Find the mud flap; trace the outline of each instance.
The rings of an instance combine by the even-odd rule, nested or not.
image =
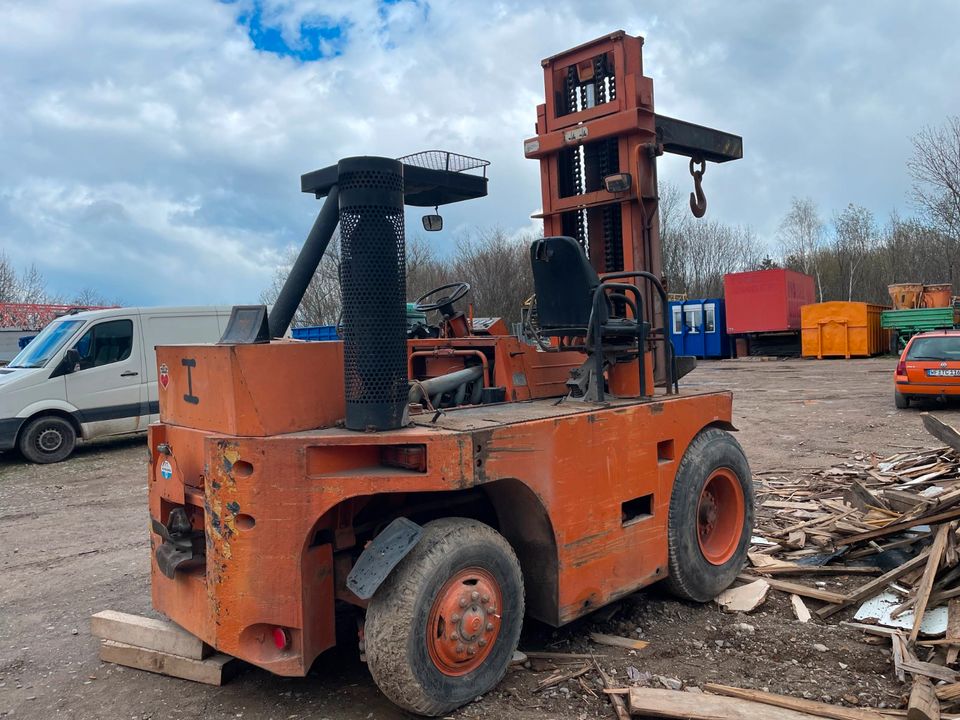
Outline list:
[[[418,542],[423,533],[423,528],[405,517],[399,517],[390,523],[364,550],[353,567],[346,580],[346,587],[362,600],[370,599],[395,566],[403,559]]]

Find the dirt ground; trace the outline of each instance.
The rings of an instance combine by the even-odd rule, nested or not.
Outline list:
[[[308,678],[282,679],[251,667],[220,689],[100,663],[95,639],[89,634],[89,615],[106,608],[152,615],[150,604],[144,439],[139,437],[82,448],[72,460],[53,466],[31,466],[15,455],[0,456],[0,717],[159,720],[201,718],[345,718],[349,720],[408,717],[381,698],[354,649],[334,650],[319,659]],[[595,653],[617,684],[681,684],[694,691],[705,682],[719,682],[847,704],[899,707],[904,695],[884,647],[865,644],[860,634],[835,624],[795,622],[786,596],[774,592],[760,611],[749,616],[725,615],[717,607],[678,602],[653,588],[569,626],[555,630],[528,620],[521,649]],[[923,430],[917,409],[894,410],[891,382],[893,358],[852,361],[722,361],[702,364],[684,383],[690,389],[731,388],[735,394],[735,423],[754,472],[774,471],[799,476],[807,469],[826,467],[861,451],[887,455],[903,449],[935,445]],[[535,660],[530,668],[514,667],[494,693],[453,714],[460,718],[613,718],[593,673],[534,694],[536,683],[550,674],[551,664]],[[646,639],[651,645],[639,652],[593,645],[588,634],[596,631]],[[937,409],[955,418],[960,412],[955,406]],[[828,588],[843,580],[828,579]]]

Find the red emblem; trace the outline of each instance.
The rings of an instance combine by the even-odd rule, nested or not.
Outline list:
[[[169,383],[169,370],[167,364],[161,364],[159,367],[159,383],[162,389],[166,389]]]

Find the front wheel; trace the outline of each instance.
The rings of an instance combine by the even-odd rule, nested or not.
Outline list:
[[[512,548],[502,536],[484,523],[462,518],[445,518],[426,524],[421,539],[370,599],[365,622],[365,640],[368,666],[377,685],[392,702],[409,711],[430,716],[444,714],[490,691],[503,678],[518,643],[524,611],[524,588],[520,567]]]
[[[678,467],[671,496],[668,524],[669,574],[667,584],[673,593],[681,598],[702,602],[709,601],[731,585],[744,564],[752,531],[754,506],[751,473],[745,456],[738,442],[726,431],[711,428],[700,432],[689,445]]]
[[[58,416],[43,416],[28,423],[21,433],[19,441],[19,449],[25,458],[36,463],[51,463],[63,461],[72,454],[76,444],[76,432],[72,424],[67,420]]]

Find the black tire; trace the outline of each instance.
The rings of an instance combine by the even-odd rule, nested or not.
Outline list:
[[[18,443],[21,454],[27,459],[35,463],[45,464],[59,462],[64,460],[71,455],[76,445],[76,432],[72,424],[66,419],[56,416],[43,416],[30,421],[21,432]]]
[[[751,474],[747,460],[738,442],[726,431],[712,428],[700,432],[689,445],[678,467],[671,496],[668,524],[668,545],[669,567],[667,585],[671,592],[681,598],[701,602],[708,602],[731,585],[743,566],[752,533],[754,508]],[[731,531],[729,547],[733,548],[732,554],[720,564],[713,563],[705,556],[699,537],[699,519],[701,495],[708,480],[718,472],[726,474],[729,486],[735,490],[735,482],[742,493],[742,529],[733,549],[735,525]]]
[[[396,567],[370,600],[365,621],[365,639],[368,667],[378,687],[395,704],[414,713],[431,716],[444,714],[488,692],[498,684],[505,674],[518,643],[524,612],[524,590],[521,570],[515,554],[505,539],[489,526],[474,520],[459,518],[445,518],[425,524],[423,535],[416,546]],[[481,663],[465,674],[455,676],[442,672],[431,657],[426,638],[431,611],[446,583],[467,568],[481,568],[497,581],[501,596],[499,630]],[[457,630],[449,617],[440,621]]]
[[[909,408],[910,404],[910,399],[908,396],[904,395],[898,391],[894,392],[895,407],[898,409],[905,409]]]

